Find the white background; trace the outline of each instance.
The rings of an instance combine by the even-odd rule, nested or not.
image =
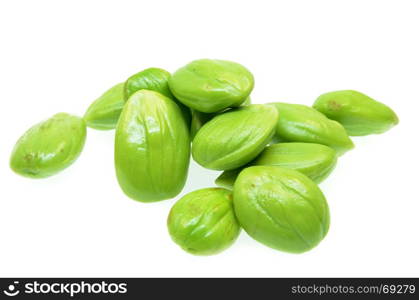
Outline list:
[[[0,2],[0,82],[1,86],[0,203],[0,276],[419,276],[419,201],[418,190],[419,88],[418,1],[338,1],[334,0],[246,1],[97,1],[16,0]],[[172,71],[198,57],[234,60],[248,67],[255,75],[256,85],[251,98],[257,103],[284,101],[311,105],[320,93],[341,89],[357,89],[391,106],[400,115],[400,124],[385,134],[354,139],[357,148],[341,157],[335,171],[321,186],[329,202],[331,213],[330,233],[316,249],[301,255],[287,254],[270,249],[252,240],[243,232],[232,248],[214,257],[197,257],[185,253],[171,241],[166,228],[166,217],[175,200],[149,204],[138,203],[126,197],[118,187],[113,168],[113,132],[89,131],[84,151],[76,163],[58,175],[44,180],[26,179],[13,173],[8,165],[11,150],[18,137],[32,125],[61,111],[82,115],[90,103],[110,86],[147,67],[160,67]],[[212,186],[218,172],[208,171],[192,163],[188,183],[182,194],[200,188]]]

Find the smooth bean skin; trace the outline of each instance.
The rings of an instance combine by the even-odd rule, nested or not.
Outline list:
[[[353,90],[342,90],[323,94],[319,96],[313,105],[314,108],[331,119],[341,123],[350,136],[363,136],[373,134],[379,134],[387,131],[399,123],[399,120],[396,114],[391,108],[384,104],[375,100],[364,94]]]
[[[316,183],[320,183],[328,177],[335,167],[337,162],[338,157],[336,151],[329,147],[324,145],[311,143],[280,143],[267,146],[257,158],[247,165],[248,166],[264,165],[271,166],[275,166],[293,169],[302,173],[311,179]],[[219,186],[230,189],[233,189],[234,183],[242,168],[233,170],[225,171],[216,179],[215,183]]]
[[[139,90],[149,90],[158,92],[163,95],[175,101],[178,106],[181,110],[185,120],[189,127],[191,122],[191,114],[190,109],[177,100],[172,93],[169,88],[168,82],[171,76],[169,72],[163,69],[159,68],[148,68],[137,73],[133,75],[127,79],[124,85],[124,100],[127,101],[129,97]]]
[[[181,111],[174,101],[157,92],[145,90],[140,90],[131,96],[124,107],[116,129],[115,140],[115,166],[117,178],[120,186],[126,195],[135,200],[143,202],[152,202],[172,198],[180,193],[185,183],[189,166],[190,148],[189,130]]]
[[[196,134],[202,127],[205,124],[210,120],[217,115],[219,114],[217,113],[204,113],[191,109],[191,124],[190,128],[191,138],[192,140],[194,138]],[[249,96],[242,104],[241,106],[251,105],[251,99]],[[229,109],[225,109],[227,110],[220,113],[222,113],[227,111]]]
[[[215,117],[205,124],[197,133],[192,144],[192,155],[195,161],[202,166],[209,169],[220,170],[231,170],[245,165],[256,157],[272,139],[278,119],[278,113],[274,107],[267,105],[256,105],[256,104],[233,109],[228,111]]]
[[[45,178],[56,174],[68,167],[78,158],[84,146],[86,135],[86,125],[83,119],[79,117],[65,113],[58,113],[47,120],[36,124],[23,134],[17,142],[12,152],[10,160],[10,166],[13,171],[20,175],[31,178]]]
[[[92,103],[87,110],[83,117],[88,127],[99,130],[108,130],[115,129],[117,123],[123,107],[125,103],[124,98],[124,83],[119,83],[108,90]]]
[[[202,127],[204,125],[215,116],[216,116],[216,113],[204,113],[191,109],[191,122],[190,131],[191,139],[193,140],[197,133]]]
[[[168,81],[171,76],[169,72],[163,69],[159,68],[148,68],[137,73],[128,78],[125,82],[124,89],[124,98],[126,102],[135,92],[143,89],[148,90],[156,91],[169,98],[173,99],[174,97],[170,90],[168,85]]]
[[[246,101],[252,90],[254,85],[254,79],[252,74],[243,66],[237,63],[223,60],[205,59],[196,60],[177,70],[169,80],[169,85],[170,89],[177,99],[185,105],[195,110],[206,113],[210,113],[219,112],[229,107],[237,107]]]
[[[303,253],[315,247],[327,234],[330,222],[329,210],[327,202],[323,194],[314,182],[300,172],[290,169],[271,166],[253,166],[243,170],[239,175],[235,184],[233,194],[235,213],[242,227],[252,238],[269,247],[282,251],[293,253]]]
[[[343,126],[337,122],[328,118],[313,108],[305,105],[278,102],[270,104],[276,107],[280,116],[276,127],[275,140],[281,142],[295,142],[316,143],[325,145],[335,149],[339,156],[355,147]]]
[[[205,188],[187,194],[175,203],[170,212],[167,222],[168,230],[174,242],[180,246],[183,250],[195,255],[211,255],[219,253],[232,245],[237,238],[240,232],[240,227],[234,213],[233,207],[232,192],[225,189],[217,188]]]

